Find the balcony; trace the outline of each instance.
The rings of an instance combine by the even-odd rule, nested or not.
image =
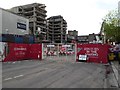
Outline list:
[[[33,16],[34,14],[34,12],[32,11],[29,11],[22,13],[26,16]]]
[[[33,17],[31,17],[27,16],[28,19],[29,17],[29,22],[34,22],[36,19]]]
[[[67,24],[63,24],[63,27],[67,27]]]
[[[61,35],[61,32],[57,32],[57,34],[55,31],[54,35]]]
[[[37,25],[40,25],[45,26],[47,25],[43,22],[45,21],[36,21]]]
[[[60,38],[54,38],[55,41],[60,41],[62,39]]]
[[[55,23],[51,23],[47,22],[48,25],[53,26],[54,24]]]
[[[41,16],[46,17],[47,16],[46,13],[45,13],[42,11],[35,10],[37,11],[35,11],[38,17],[40,14]]]
[[[48,29],[49,32],[53,32],[53,29]]]
[[[45,18],[41,16],[36,16],[38,20],[45,20]]]
[[[49,25],[48,27],[51,29],[55,28],[51,25],[51,26]]]
[[[61,39],[61,36],[54,36],[54,39]]]
[[[55,22],[62,21],[62,19],[60,18],[56,19],[54,19]]]
[[[26,12],[33,11],[35,9],[33,7],[29,6],[28,7],[26,6],[27,7],[23,6],[23,11]]]
[[[61,27],[54,27],[54,29],[57,29],[61,30]]]
[[[41,30],[41,34],[45,34],[46,36],[46,32],[42,31]]]
[[[47,12],[45,9],[46,6],[42,7],[44,6],[36,6],[36,8],[35,6],[36,10],[41,11],[44,13],[48,13]]]
[[[35,26],[42,28],[40,29],[46,29],[46,26],[38,25]]]
[[[54,33],[53,32],[49,32],[49,35],[53,35]]]
[[[56,33],[59,32],[57,33],[61,32],[61,29],[54,29],[54,32]]]

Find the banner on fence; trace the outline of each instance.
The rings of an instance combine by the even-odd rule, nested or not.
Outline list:
[[[9,61],[26,60],[24,59],[42,59],[42,44],[20,44],[12,43],[8,43],[8,47],[6,51],[7,51],[7,54],[4,60],[4,62]]]
[[[108,55],[110,46],[106,44],[77,44],[77,61],[81,60],[81,55],[82,57],[85,56],[84,59],[85,61],[85,58],[87,62],[91,62],[102,63],[107,63],[108,61]]]

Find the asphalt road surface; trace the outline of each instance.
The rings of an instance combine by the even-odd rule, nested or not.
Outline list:
[[[55,59],[58,57],[48,57],[48,59],[42,60],[32,60],[20,61],[9,63],[3,63],[2,74],[2,87],[5,88],[104,88],[105,86],[105,74],[106,70],[104,65],[103,64],[99,64],[80,62],[75,62],[74,57],[70,56],[66,57],[69,58],[65,60],[66,56],[64,56],[64,58],[62,57],[58,59]]]

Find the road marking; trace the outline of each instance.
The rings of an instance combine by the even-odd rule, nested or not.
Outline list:
[[[15,76],[12,78],[16,78],[24,76],[25,75],[17,75],[19,76]]]
[[[13,64],[15,63],[14,61]]]
[[[5,81],[13,79],[11,78],[7,78],[5,79],[3,80]]]
[[[12,78],[8,78],[4,79],[4,81],[11,80],[11,79],[21,77],[25,75],[17,75],[19,76],[15,76]]]

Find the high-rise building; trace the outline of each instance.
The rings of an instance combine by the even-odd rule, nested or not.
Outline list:
[[[46,24],[46,20],[47,14],[46,16],[47,11],[45,9],[46,5],[45,7],[45,4],[35,3],[31,3],[33,4],[29,4],[20,6],[14,7],[10,9],[11,11],[25,17],[29,19],[29,24],[30,34],[34,35],[38,35],[38,40],[36,41],[46,40],[46,32],[47,28]]]
[[[53,16],[48,18],[47,21],[48,33],[47,31],[48,36],[47,34],[49,40],[53,43],[65,43],[67,38],[66,32],[67,28],[67,23],[61,15],[57,15],[59,16]]]

